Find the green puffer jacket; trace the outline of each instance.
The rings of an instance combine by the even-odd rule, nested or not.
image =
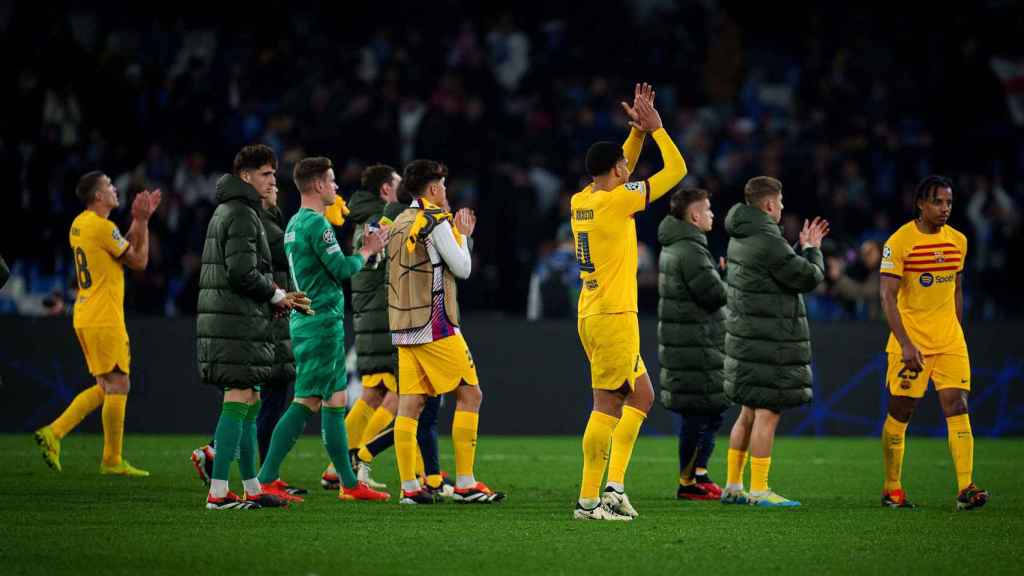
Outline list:
[[[824,278],[822,252],[816,248],[808,248],[798,255],[782,236],[781,227],[759,208],[738,203],[726,214],[725,227],[730,238],[727,254],[727,291],[728,305],[726,327],[725,391],[731,400],[745,406],[779,411],[809,403],[812,399],[811,342],[802,293],[812,291]]]
[[[273,271],[273,279],[277,286],[288,292],[294,291],[288,262],[284,247],[284,218],[279,208],[274,207],[261,210],[261,217],[270,251]],[[275,344],[275,356],[272,373],[268,381],[271,385],[287,384],[294,381],[296,372],[291,344],[288,316],[271,319],[271,330]]]
[[[216,186],[218,203],[208,227],[201,262],[197,323],[198,357],[201,379],[204,383],[223,388],[247,388],[266,383],[270,378],[275,358],[275,349],[270,331],[271,309],[270,301],[275,291],[270,251],[260,214],[262,209],[257,190],[230,173],[219,179]]]
[[[352,292],[353,326],[355,334],[355,348],[357,356],[357,369],[361,375],[385,372],[395,374],[397,367],[396,349],[392,344],[388,318],[386,283],[387,279],[386,255],[382,254],[377,257],[376,267],[366,266],[352,278]],[[364,191],[356,191],[348,202],[350,213],[347,217],[356,224],[353,242],[355,251],[360,248],[368,223],[378,221],[383,214],[393,220],[408,206],[398,203],[385,204],[379,195]]]
[[[659,259],[659,281],[658,332],[660,372],[660,399],[665,408],[683,414],[719,414],[731,405],[723,390],[723,373],[725,333],[723,308],[726,303],[726,288],[716,269],[703,232],[692,224],[668,214],[658,228],[658,239],[663,247]]]

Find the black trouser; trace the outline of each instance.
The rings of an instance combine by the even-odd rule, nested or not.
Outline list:
[[[715,436],[723,421],[723,413],[717,414],[691,414],[681,415],[678,447],[681,478],[693,479],[695,468],[706,468],[715,445]]]
[[[269,449],[272,435],[277,423],[288,406],[290,398],[289,383],[276,383],[262,386],[260,391],[261,405],[257,418],[257,437],[261,465],[264,460]]]

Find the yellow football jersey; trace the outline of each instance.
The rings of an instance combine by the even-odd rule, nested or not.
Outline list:
[[[967,241],[964,235],[948,225],[943,226],[937,234],[923,234],[912,220],[900,228],[888,239],[884,247],[880,271],[882,275],[900,278],[897,305],[905,329],[911,340],[923,355],[942,354],[968,355],[962,328],[956,316],[955,297],[957,275],[963,270],[967,249]],[[886,349],[888,353],[901,354],[901,348],[894,335],[890,334]]]
[[[118,259],[129,247],[129,243],[123,238],[115,224],[90,210],[85,210],[72,223],[69,238],[76,269],[79,289],[73,315],[73,325],[77,328],[103,326],[124,326],[124,275],[123,266]]]
[[[577,315],[581,318],[591,315],[630,312],[637,312],[637,271],[638,249],[634,214],[645,209],[648,201],[649,183],[645,182],[628,182],[609,191],[594,191],[592,185],[571,197],[571,224],[582,283]]]

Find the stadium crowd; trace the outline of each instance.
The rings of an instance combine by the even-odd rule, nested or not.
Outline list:
[[[627,127],[619,106],[638,79],[653,82],[668,131],[679,145],[691,172],[682,184],[705,187],[718,219],[709,239],[713,255],[725,254],[721,219],[753,175],[777,176],[785,185],[785,235],[795,241],[803,217],[825,216],[833,227],[826,246],[827,282],[807,302],[813,319],[879,318],[877,271],[882,241],[912,215],[913,186],[925,173],[942,172],[955,181],[953,226],[968,235],[967,316],[988,319],[1021,312],[1004,277],[1010,261],[1021,254],[1024,153],[1024,121],[998,63],[1013,62],[1022,55],[999,3],[966,7],[961,26],[951,30],[904,6],[882,22],[866,8],[810,4],[799,20],[740,2],[634,0],[577,18],[573,3],[550,2],[535,10],[523,5],[495,13],[482,6],[333,7],[311,12],[232,14],[148,15],[116,2],[95,10],[46,11],[20,2],[0,14],[0,44],[11,58],[1,84],[12,112],[0,119],[0,201],[11,225],[3,227],[0,250],[13,275],[0,297],[0,313],[65,314],[74,300],[75,273],[66,241],[70,223],[80,211],[73,185],[84,172],[99,168],[110,174],[121,196],[120,224],[133,193],[161,187],[165,198],[153,220],[149,272],[129,275],[128,313],[193,316],[197,303],[199,256],[213,207],[214,183],[243,144],[263,141],[280,157],[281,204],[287,219],[298,207],[291,166],[304,154],[333,157],[344,197],[356,190],[363,166],[381,162],[400,168],[418,156],[447,162],[454,206],[474,206],[481,222],[474,252],[478,270],[462,297],[463,307],[539,317],[574,316],[575,267],[567,226],[569,197],[583,186],[583,152],[596,139],[620,140]],[[657,225],[667,208],[658,207],[637,219],[641,245],[640,310],[653,311],[657,301]],[[634,176],[642,179],[660,165],[656,151],[647,149]]]

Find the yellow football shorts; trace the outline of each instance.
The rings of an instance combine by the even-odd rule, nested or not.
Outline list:
[[[404,346],[398,346],[399,380],[399,393],[403,395],[423,394],[433,396],[437,396],[453,391],[463,382],[470,385],[478,385],[479,381],[473,360],[467,344],[460,332],[451,336],[425,344]]]
[[[110,373],[116,369],[126,374],[130,374],[130,361],[129,338],[126,330],[122,327],[85,327],[74,328],[85,358],[89,372],[94,376],[98,376]]]
[[[619,390],[625,383],[634,391],[636,379],[645,374],[647,370],[640,354],[639,328],[637,314],[632,312],[593,315],[578,319],[578,328],[579,336],[591,367],[592,388],[606,390]]]
[[[375,373],[363,375],[361,378],[361,384],[364,389],[373,388],[382,385],[389,391],[397,393],[398,389],[396,376],[390,373],[385,372],[383,373]]]
[[[923,398],[930,379],[936,391],[948,388],[970,390],[970,368],[969,357],[965,355],[940,354],[924,356],[924,369],[920,372],[913,372],[906,368],[900,354],[889,353],[886,379],[891,395]]]

